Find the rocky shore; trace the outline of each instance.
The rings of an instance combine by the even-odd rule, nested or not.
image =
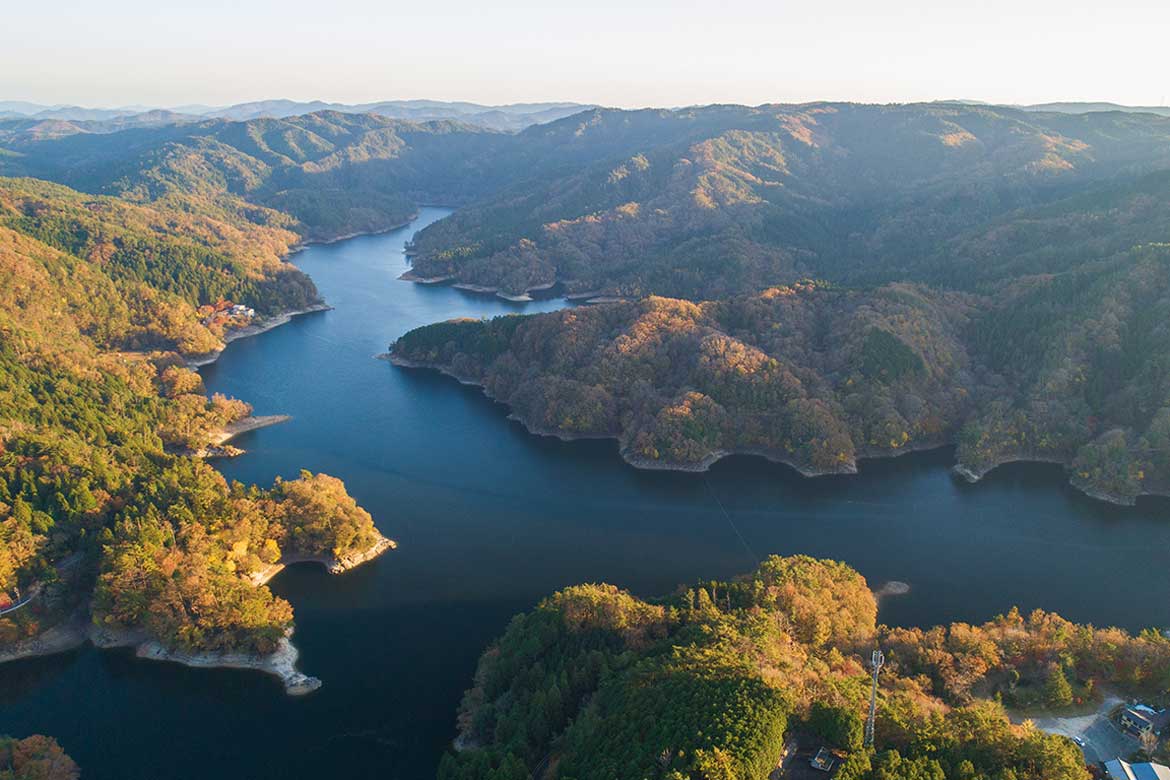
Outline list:
[[[988,474],[1000,466],[1015,463],[1044,463],[1058,465],[1068,468],[1069,460],[1046,455],[1028,453],[1005,456],[977,467],[969,464],[957,463],[952,470],[955,475],[972,484],[979,482]],[[1135,494],[1118,494],[1085,482],[1071,476],[1068,483],[1074,488],[1090,498],[1118,506],[1135,506],[1137,498],[1145,496],[1152,497],[1170,497],[1170,488],[1159,488],[1144,490]]]
[[[532,293],[547,291],[555,287],[558,282],[555,280],[546,284],[534,285],[517,294],[503,292],[498,287],[482,285],[464,282],[457,282],[453,285],[456,289],[479,294],[490,294],[512,302],[529,302],[533,300]],[[399,279],[425,285],[445,283],[455,281],[458,277],[454,274],[450,274],[431,276],[421,276],[412,269],[400,274]]]
[[[380,535],[378,539],[370,548],[363,551],[353,552],[339,558],[329,555],[286,554],[277,562],[251,575],[252,582],[257,585],[264,585],[289,565],[304,563],[313,563],[321,565],[331,574],[336,575],[346,572],[378,557],[388,550],[396,549],[398,543],[386,537]]]
[[[93,625],[88,632],[87,639],[100,649],[133,648],[136,657],[148,660],[168,661],[196,668],[227,668],[259,671],[278,677],[285,686],[286,694],[297,696],[306,694],[321,687],[321,681],[317,678],[306,675],[295,668],[299,653],[291,642],[292,628],[279,641],[276,649],[270,654],[223,651],[209,651],[201,652],[170,649],[150,638],[143,631]]]
[[[296,670],[298,651],[291,642],[291,630],[280,641],[276,650],[269,654],[230,652],[192,652],[166,649],[161,643],[151,639],[142,631],[95,625],[89,621],[87,613],[83,611],[72,616],[67,620],[13,646],[0,651],[0,664],[23,659],[53,655],[79,648],[88,642],[101,649],[133,648],[137,657],[150,660],[170,661],[197,668],[231,668],[261,671],[279,677],[289,695],[303,695],[319,688],[322,681]]]
[[[89,638],[89,622],[84,612],[78,612],[63,622],[38,633],[34,636],[20,641],[8,647],[0,649],[0,664],[30,658],[59,654],[82,646]]]
[[[609,433],[579,434],[553,429],[543,429],[530,423],[512,410],[506,418],[522,424],[528,433],[535,435],[554,437],[564,441],[612,439],[618,442],[620,455],[625,462],[634,467],[645,470],[675,471],[701,473],[709,470],[713,464],[726,457],[733,455],[755,455],[790,467],[807,477],[856,473],[856,464],[848,464],[839,471],[828,472],[816,471],[780,457],[774,452],[763,450],[717,450],[696,463],[679,463],[649,459],[629,451],[619,434]],[[479,388],[487,398],[505,406],[509,405],[492,395],[479,380],[459,375],[444,366],[419,362],[389,352],[376,356],[399,367],[437,371],[465,385]]]
[[[500,298],[513,302],[529,302],[533,300],[531,293],[546,291],[555,287],[557,282],[555,280],[550,283],[532,286],[517,294],[506,293],[496,287],[464,283],[458,283],[453,286],[457,289],[476,293],[493,294]]]
[[[557,430],[543,429],[530,423],[511,409],[507,419],[518,421],[530,434],[555,437],[564,441],[596,439],[615,439],[619,445],[619,454],[626,463],[639,469],[701,473],[707,471],[719,460],[732,455],[748,455],[762,457],[772,462],[789,466],[805,477],[857,474],[857,461],[868,459],[884,459],[951,446],[953,442],[942,439],[914,444],[895,451],[883,450],[863,450],[851,461],[834,470],[820,470],[793,461],[774,451],[755,449],[715,450],[699,461],[691,463],[680,463],[650,459],[629,451],[620,434],[575,434]],[[1016,462],[1067,464],[1065,460],[1043,455],[1018,455],[1004,458],[980,469],[959,462],[952,469],[953,473],[971,484],[979,481],[998,466]],[[403,368],[434,370],[452,378],[465,385],[478,387],[489,399],[508,406],[506,402],[494,397],[478,379],[459,375],[444,366],[414,361],[390,352],[376,356]],[[1118,495],[1070,480],[1070,484],[1088,497],[1121,506],[1133,506],[1137,497]],[[1143,491],[1140,496],[1170,496],[1169,490]]]
[[[322,686],[320,679],[304,674],[295,667],[300,653],[291,642],[292,628],[279,642],[275,650],[270,654],[224,651],[190,651],[168,648],[139,629],[99,625],[92,623],[88,608],[82,608],[61,623],[0,651],[0,664],[18,660],[57,654],[78,648],[89,642],[99,648],[133,648],[136,656],[146,660],[168,661],[198,668],[228,668],[260,671],[278,677],[289,695],[300,696],[311,692]],[[304,562],[315,562],[325,566],[330,573],[339,574],[361,565],[396,547],[395,541],[381,536],[369,549],[337,558],[330,556],[289,556],[251,577],[256,586],[263,585],[289,564]]]
[[[433,284],[438,284],[452,281],[457,277],[453,274],[434,276],[429,277],[417,275],[413,270],[408,270],[399,276],[397,279],[426,285]]]

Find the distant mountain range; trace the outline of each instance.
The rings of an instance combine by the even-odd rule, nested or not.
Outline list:
[[[119,122],[124,125],[190,122],[213,118],[240,121],[261,118],[287,118],[325,111],[355,114],[373,114],[389,118],[415,121],[454,120],[484,128],[501,131],[518,131],[532,125],[554,121],[594,106],[567,102],[510,104],[495,106],[464,102],[450,102],[426,100],[397,100],[360,104],[350,104],[315,101],[305,102],[280,99],[244,103],[223,107],[187,105],[164,109],[141,106],[129,106],[105,109],[65,105],[44,105],[22,101],[0,101],[0,119],[25,119],[94,122]]]
[[[0,101],[0,120],[13,119],[58,120],[72,122],[114,122],[114,129],[198,121],[212,118],[242,121],[260,118],[288,118],[324,111],[358,114],[372,114],[390,118],[414,121],[453,120],[496,131],[517,132],[530,126],[551,122],[597,106],[570,102],[520,103],[494,106],[461,101],[393,100],[359,104],[277,99],[220,106],[193,104],[164,108],[136,105],[113,108],[92,108],[69,105],[46,105],[23,101]],[[1116,111],[1130,113],[1149,113],[1170,117],[1170,106],[1130,106],[1107,102],[1052,102],[1040,104],[1011,106],[1026,111],[1078,114]],[[993,105],[978,101],[958,100],[952,102],[970,105]],[[91,132],[104,128],[90,127]]]
[[[1149,113],[1164,116],[1170,116],[1170,107],[1164,106],[1128,106],[1107,102],[1054,102],[1024,106],[1020,106],[1023,110],[1034,111],[1043,111],[1073,114],[1093,113],[1117,111],[1131,113]]]

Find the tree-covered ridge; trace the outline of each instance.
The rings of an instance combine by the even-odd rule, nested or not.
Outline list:
[[[654,297],[638,302],[578,308],[546,315],[439,324],[409,332],[394,344],[396,357],[440,367],[484,385],[490,394],[512,406],[519,418],[536,431],[570,435],[611,435],[619,438],[625,458],[640,466],[697,467],[728,451],[760,452],[810,473],[852,472],[858,457],[944,443],[971,409],[972,361],[961,341],[975,302],[900,285],[864,294],[810,283],[768,290],[762,294],[700,304]]]
[[[590,144],[583,148],[566,148],[564,134],[525,137],[493,132],[449,121],[415,123],[372,115],[323,112],[280,119],[262,118],[239,122],[217,120],[104,133],[74,133],[62,136],[31,134],[26,122],[0,122],[0,146],[14,153],[0,158],[0,173],[32,176],[61,182],[86,192],[112,194],[140,203],[155,202],[173,203],[227,219],[294,228],[303,239],[318,240],[393,227],[407,220],[421,203],[464,204],[545,168],[594,160],[610,151],[609,144]]]
[[[420,275],[446,275],[515,292],[559,278],[573,288],[704,298],[746,291],[820,272],[817,267],[867,264],[877,249],[892,263],[909,251],[919,256],[945,237],[1017,207],[1051,201],[1072,185],[1166,167],[1170,119],[1143,114],[1058,114],[952,104],[889,106],[809,104],[792,106],[710,106],[669,111],[593,109],[515,134],[490,132],[448,121],[415,123],[376,116],[323,111],[301,116],[130,127],[119,132],[47,132],[25,120],[0,123],[0,173],[48,178],[88,192],[118,195],[140,202],[174,201],[227,218],[294,227],[303,238],[320,239],[389,227],[404,221],[421,202],[469,206],[459,216],[427,230],[418,241]]]
[[[1153,631],[1135,637],[1118,630],[1073,625],[1054,615],[1010,613],[981,626],[959,624],[924,631],[877,626],[875,601],[863,578],[843,564],[798,556],[768,558],[753,575],[729,582],[704,582],[662,600],[644,601],[608,585],[576,585],[545,600],[531,612],[515,617],[504,634],[485,651],[459,711],[459,739],[439,767],[440,780],[549,778],[613,780],[626,777],[725,780],[767,777],[779,762],[789,738],[810,746],[824,744],[850,752],[838,775],[853,780],[1089,778],[1080,750],[1069,740],[1041,733],[1030,724],[1012,725],[998,699],[1029,707],[1067,705],[1073,696],[1092,697],[1095,685],[1110,684],[1137,694],[1164,696],[1170,683],[1170,641]],[[876,644],[885,650],[873,751],[863,748],[863,725],[869,694],[868,654]]]
[[[529,317],[436,324],[407,333],[392,346],[399,359],[440,368],[483,385],[492,396],[509,404],[533,432],[618,437],[624,457],[639,466],[701,468],[725,452],[761,453],[809,473],[852,472],[859,457],[890,455],[910,449],[955,442],[961,472],[974,479],[1007,460],[1046,459],[1067,464],[1073,483],[1094,496],[1128,504],[1144,493],[1170,493],[1170,370],[1164,348],[1170,314],[1170,244],[1148,244],[1066,269],[1001,282],[977,295],[897,283],[864,290],[807,282],[702,304],[654,297]]]
[[[203,324],[195,309],[224,299],[253,308],[261,316],[277,314],[321,302],[310,279],[282,258],[297,237],[287,230],[227,221],[161,205],[141,206],[111,197],[91,197],[58,185],[31,179],[0,179],[0,230],[4,230],[6,246],[19,240],[15,233],[37,242],[12,253],[14,266],[22,253],[33,252],[39,261],[39,271],[28,270],[12,278],[15,285],[31,283],[26,277],[38,272],[45,289],[35,295],[26,292],[29,305],[36,305],[35,298],[50,291],[67,302],[69,314],[85,337],[100,349],[174,349],[186,353],[208,352],[222,346],[223,326]]]
[[[1092,494],[1128,502],[1140,494],[1170,492],[1170,359],[1165,350],[1170,302],[1170,243],[1143,246],[1067,274],[1026,280],[1004,291],[1002,300],[982,317],[973,333],[974,350],[1010,380],[960,435],[959,460],[978,474],[1005,460],[1039,456],[1069,462],[1073,483]]]
[[[77,780],[80,776],[79,768],[54,739],[39,735],[33,735],[22,739],[0,736],[0,780]]]
[[[397,162],[413,133],[427,134],[450,123],[437,123],[433,129],[368,115],[347,115],[324,112],[285,119],[258,119],[240,123],[221,120],[133,129],[107,134],[80,133],[48,138],[30,135],[17,123],[0,123],[0,144],[18,153],[0,166],[0,170],[62,182],[87,192],[116,195],[138,203],[167,202],[226,219],[295,229],[302,239],[325,239],[356,232],[384,229],[405,221],[415,211],[417,176],[408,171],[396,176]],[[479,131],[464,127],[461,131],[472,137]]]
[[[280,258],[293,234],[227,223],[156,205],[145,207],[30,180],[0,180],[0,403],[0,599],[23,606],[0,617],[0,645],[9,646],[80,610],[102,626],[140,631],[172,648],[270,650],[291,624],[291,608],[253,578],[283,556],[332,558],[369,549],[380,539],[371,519],[332,477],[306,474],[267,490],[229,484],[205,463],[181,453],[202,448],[215,431],[251,413],[248,404],[219,396],[208,399],[200,379],[173,350],[198,353],[222,346],[222,331],[202,324],[195,306],[229,295],[254,303],[259,311],[275,313],[318,299],[310,280]]]
[[[1170,121],[1159,117],[1039,114],[1004,108],[940,104],[893,106],[817,104],[801,106],[711,107],[674,112],[655,118],[660,133],[648,138],[631,129],[624,132],[628,154],[531,177],[424,230],[415,242],[417,276],[447,277],[516,294],[560,280],[570,292],[594,291],[638,297],[651,293],[699,300],[747,292],[809,276],[843,279],[907,265],[933,254],[946,239],[1022,207],[1048,203],[1086,186],[1167,168]],[[596,110],[586,123],[575,117],[538,130],[549,133],[578,121],[581,137],[621,133],[632,114]]]

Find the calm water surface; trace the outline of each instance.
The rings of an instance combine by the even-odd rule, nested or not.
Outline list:
[[[221,465],[228,478],[265,484],[305,468],[337,475],[400,548],[340,578],[309,566],[286,570],[271,586],[295,606],[302,669],[325,680],[323,689],[303,699],[288,698],[276,681],[258,673],[189,669],[92,649],[0,667],[0,733],[55,735],[82,766],[87,780],[246,778],[429,778],[454,728],[454,712],[483,646],[503,630],[509,617],[558,587],[582,581],[609,581],[649,596],[669,591],[680,582],[742,574],[764,555],[802,553],[843,559],[876,584],[895,579],[910,583],[912,592],[883,604],[882,620],[904,625],[986,619],[1015,605],[1056,610],[1076,620],[1127,626],[1170,625],[1170,502],[1149,500],[1130,510],[1098,505],[1066,487],[1059,467],[1006,466],[975,487],[950,477],[951,452],[935,452],[864,464],[860,476],[809,480],[753,457],[724,459],[706,475],[639,472],[622,463],[612,442],[562,442],[530,436],[478,391],[430,373],[402,370],[372,358],[400,334],[417,325],[453,317],[554,310],[562,301],[518,304],[395,280],[407,265],[401,249],[413,232],[449,212],[427,208],[413,225],[400,231],[307,249],[295,258],[335,308],[230,346],[218,363],[203,370],[208,390],[245,398],[262,414],[289,413],[292,422],[248,434],[237,441],[249,454]],[[1124,573],[1140,572],[1143,589],[1126,589]]]

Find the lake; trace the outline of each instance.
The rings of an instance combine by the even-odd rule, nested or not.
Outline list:
[[[559,587],[583,581],[609,581],[643,595],[664,594],[683,582],[742,574],[768,554],[806,553],[845,560],[877,586],[891,579],[909,582],[911,590],[882,604],[881,620],[904,625],[983,620],[1017,605],[1058,611],[1071,619],[1136,628],[1170,625],[1170,501],[1145,499],[1129,510],[1092,502],[1067,486],[1058,466],[1005,466],[974,487],[951,477],[952,452],[938,451],[864,463],[858,476],[805,479],[783,466],[748,457],[726,458],[706,474],[641,472],[621,462],[614,441],[563,442],[529,435],[480,392],[433,373],[401,369],[373,357],[411,327],[453,317],[481,317],[560,308],[562,300],[515,304],[442,286],[422,286],[396,280],[407,266],[402,247],[416,230],[450,212],[426,208],[411,226],[394,232],[308,248],[294,257],[336,309],[303,316],[276,330],[231,344],[218,362],[202,370],[208,389],[250,400],[259,414],[290,413],[291,422],[244,435],[235,442],[249,453],[218,465],[229,478],[265,484],[305,468],[339,476],[399,549],[339,578],[311,566],[291,567],[273,581],[272,589],[295,605],[302,670],[325,681],[322,689],[301,699],[287,697],[278,681],[260,673],[189,669],[91,649],[0,667],[0,733],[54,735],[82,767],[86,780],[204,780],[208,778],[429,778],[454,730],[455,710],[481,651],[513,615]]]

